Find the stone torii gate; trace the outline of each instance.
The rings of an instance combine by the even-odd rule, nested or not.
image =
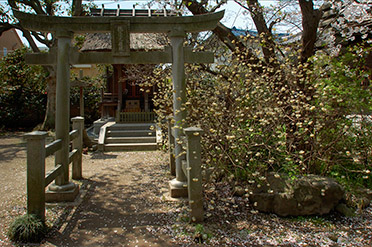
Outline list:
[[[214,29],[219,21],[224,15],[224,11],[208,14],[195,16],[141,17],[63,17],[35,15],[13,10],[14,14],[20,21],[23,27],[32,31],[53,32],[57,38],[58,42],[57,48],[47,53],[39,53],[27,54],[26,62],[30,64],[52,64],[57,65],[56,109],[56,138],[63,140],[62,149],[56,153],[56,164],[62,164],[65,168],[64,174],[57,178],[48,190],[65,193],[75,189],[76,185],[69,181],[68,161],[69,157],[69,135],[70,65],[74,64],[149,64],[172,63],[173,94],[174,128],[176,167],[176,178],[170,182],[171,192],[172,197],[181,197],[187,194],[186,183],[186,177],[182,168],[182,147],[179,141],[182,134],[182,129],[185,125],[186,112],[182,106],[186,101],[186,89],[184,63],[214,63],[214,55],[210,52],[194,52],[189,48],[184,47],[183,44],[186,33],[206,31]],[[96,52],[82,53],[71,47],[71,40],[76,32],[84,34],[89,32],[93,33],[100,32],[110,32],[112,41],[112,52]],[[130,33],[167,33],[171,43],[171,47],[166,47],[164,51],[130,51]]]

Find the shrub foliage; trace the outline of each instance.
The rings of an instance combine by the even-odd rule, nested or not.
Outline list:
[[[25,214],[27,215],[20,216],[14,220],[9,229],[8,234],[9,238],[14,242],[27,243],[37,243],[41,241],[44,237],[47,231],[47,228],[44,222],[41,221],[37,216],[33,215]]]
[[[22,49],[16,50],[5,57],[0,61],[0,115],[0,126],[5,127],[33,127],[42,121],[44,117],[46,104],[46,74],[41,66],[30,66],[25,63],[24,56],[28,49],[24,48]]]
[[[24,57],[25,53],[29,52],[25,47],[14,51],[0,61],[0,123],[0,127],[13,128],[26,127],[31,128],[42,122],[45,115],[47,99],[46,82],[47,74],[41,66],[31,66],[26,64]],[[91,123],[99,118],[99,103],[101,95],[100,92],[102,86],[100,82],[103,79],[99,76],[96,78],[91,78],[85,77],[81,79],[88,85],[84,89],[85,123]],[[79,87],[71,87],[70,96],[71,107],[79,107],[80,92]],[[77,79],[72,77],[72,81]]]
[[[99,104],[101,100],[101,92],[102,86],[100,82],[100,78],[94,78],[84,77],[80,80],[83,81],[86,85],[83,90],[84,108],[84,116],[85,124],[91,124],[95,121],[100,118],[99,111]],[[72,108],[78,108],[80,104],[80,87],[71,87],[70,95],[70,102]],[[76,114],[79,115],[81,114]]]
[[[371,100],[370,71],[363,69],[365,56],[372,50],[370,46],[357,46],[349,49],[336,57],[330,57],[324,52],[319,52],[308,63],[301,63],[296,60],[300,54],[293,49],[287,49],[288,55],[281,61],[270,64],[264,61],[254,65],[247,60],[245,52],[222,53],[221,63],[215,67],[208,68],[203,65],[188,65],[186,69],[188,100],[184,106],[188,111],[187,124],[199,126],[205,131],[202,141],[205,167],[211,167],[222,174],[250,181],[262,178],[268,171],[283,172],[294,176],[301,174],[317,174],[335,177],[346,184],[371,185],[371,137],[372,124],[370,120]],[[170,72],[166,69],[158,69],[152,81],[160,88],[154,100],[161,123],[171,111],[173,97]]]

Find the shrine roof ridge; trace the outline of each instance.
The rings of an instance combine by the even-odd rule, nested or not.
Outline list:
[[[123,16],[105,16],[89,17],[85,16],[81,17],[64,17],[56,16],[38,15],[26,13],[13,9],[13,13],[20,21],[23,27],[30,30],[37,31],[53,32],[62,31],[70,31],[75,33],[106,32],[111,30],[111,24],[129,23],[129,31],[135,33],[166,33],[171,31],[176,27],[181,29],[178,31],[189,32],[197,32],[211,30],[215,28],[218,22],[224,15],[224,11],[193,16],[153,16],[149,17]]]

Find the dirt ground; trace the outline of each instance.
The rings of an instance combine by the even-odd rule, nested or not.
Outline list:
[[[168,216],[172,210],[172,204],[177,203],[167,199],[167,185],[170,178],[167,171],[166,162],[166,154],[160,151],[150,152],[104,153],[98,152],[83,156],[83,174],[84,180],[78,182],[81,186],[79,198],[76,202],[64,204],[47,204],[47,220],[49,224],[55,226],[42,246],[175,246],[170,236],[159,231],[157,229]],[[0,204],[0,246],[12,246],[6,236],[7,227],[14,217],[25,213],[26,197],[26,146],[22,138],[22,133],[13,133],[13,134],[0,137],[0,193],[2,197]],[[47,170],[53,167],[53,158],[47,158]]]
[[[168,198],[168,181],[172,178],[169,174],[167,166],[167,154],[160,151],[153,152],[136,152],[108,153],[94,152],[83,156],[83,172],[84,180],[75,182],[80,184],[81,190],[78,198],[74,203],[60,204],[47,204],[46,216],[47,222],[53,228],[39,247],[56,246],[183,246],[372,246],[372,206],[367,208],[351,218],[341,216],[335,213],[321,217],[293,217],[283,218],[270,214],[261,214],[254,210],[249,203],[249,197],[234,197],[230,184],[223,182],[207,184],[204,189],[205,222],[199,225],[188,224],[187,202],[174,200]],[[9,224],[16,216],[24,214],[26,210],[26,147],[22,137],[23,133],[7,133],[0,136],[0,246],[14,246],[6,236]],[[53,158],[49,157],[46,163],[47,170],[53,167]]]

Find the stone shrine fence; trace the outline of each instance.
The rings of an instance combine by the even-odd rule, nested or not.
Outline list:
[[[62,139],[58,139],[46,145],[47,132],[41,131],[35,131],[25,134],[24,138],[27,140],[27,214],[34,214],[45,222],[45,205],[46,201],[60,201],[56,196],[63,192],[49,194],[45,192],[45,188],[59,176],[70,176],[63,173],[67,170],[63,165],[57,164],[51,171],[45,172],[45,159],[49,156],[54,154],[62,148]],[[178,140],[182,145],[185,155],[182,161],[182,169],[187,178],[187,183],[183,186],[187,188],[186,194],[177,196],[188,196],[189,202],[190,222],[202,222],[204,217],[201,167],[201,146],[200,141],[203,130],[196,127],[190,127],[183,130],[184,136],[182,140]],[[69,160],[67,166],[72,163],[72,179],[82,179],[82,151],[83,139],[82,135],[84,127],[84,118],[80,117],[71,118],[73,129],[69,134],[69,140],[72,144],[72,151],[69,152]],[[174,130],[170,129],[169,135],[170,147],[170,173],[175,176],[175,171],[174,134]],[[70,201],[73,201],[76,195],[71,195]]]
[[[70,175],[68,174],[64,174],[65,168],[62,164],[57,164],[53,169],[46,173],[45,170],[45,158],[53,154],[62,148],[62,139],[58,139],[47,145],[46,144],[47,132],[41,131],[36,131],[25,134],[24,138],[27,140],[27,214],[34,214],[45,222],[45,207],[46,197],[45,188],[59,176]],[[80,117],[71,118],[73,125],[73,129],[69,134],[69,141],[72,142],[72,151],[69,152],[69,161],[67,166],[72,163],[72,179],[82,179],[82,151],[83,137],[82,135],[84,127],[84,118]],[[53,200],[53,196],[49,199]]]

